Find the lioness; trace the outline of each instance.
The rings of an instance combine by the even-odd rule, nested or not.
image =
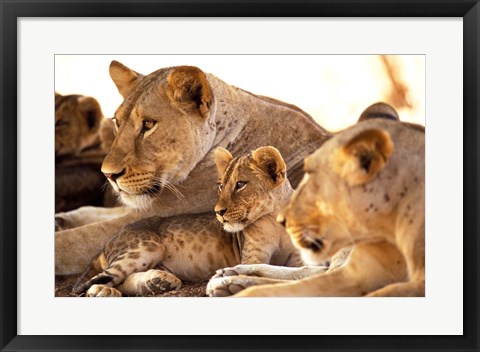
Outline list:
[[[103,122],[110,121],[105,119],[98,101],[92,97],[80,95],[62,95],[55,92],[55,212],[66,211],[86,205],[109,206],[115,204],[115,199],[106,199],[105,195],[109,193],[102,191],[105,184],[104,175],[99,171],[106,153],[102,143],[101,133],[105,130],[113,131],[113,126],[105,129]],[[65,224],[61,216],[57,216],[57,227]]]
[[[208,213],[167,218],[153,217],[128,226],[120,234],[109,241],[101,253],[91,264],[74,288],[74,292],[79,293],[86,291],[87,296],[148,295],[157,292],[181,287],[181,280],[194,281],[204,281],[214,274],[217,269],[237,264],[269,263],[275,265],[280,265],[297,267],[303,264],[298,251],[293,245],[286,231],[275,219],[280,209],[286,205],[293,191],[286,176],[286,166],[278,150],[272,147],[261,147],[249,154],[235,158],[224,148],[216,148],[215,161],[220,175],[219,194],[215,209],[217,223],[214,213]],[[326,268],[303,269],[297,270],[303,273],[321,272]],[[243,287],[263,283],[262,279],[252,278]],[[91,279],[84,283],[84,276]],[[216,295],[220,296],[222,292],[217,290]]]
[[[227,84],[211,74],[206,74],[196,67],[184,66],[164,68],[145,76],[138,73],[113,60],[110,66],[110,74],[124,100],[115,113],[116,137],[111,148],[102,165],[102,170],[123,201],[134,209],[129,214],[115,219],[58,232],[55,239],[55,274],[69,274],[80,273],[113,235],[125,225],[150,216],[170,216],[204,212],[213,210],[216,197],[216,175],[212,152],[218,146],[226,148],[236,155],[242,155],[263,145],[273,145],[281,152],[289,171],[289,180],[294,188],[303,176],[302,166],[304,157],[316,150],[331,134],[316,124],[310,116],[298,108],[272,99],[258,96]]]
[[[337,270],[324,274],[317,275],[294,282],[252,287],[240,292],[238,296],[424,296],[425,284],[425,206],[424,195],[425,181],[424,128],[417,125],[375,119],[362,122],[346,130],[330,140],[305,160],[305,176],[279,220],[284,223],[294,243],[302,252],[302,257],[311,264],[319,263],[343,247],[355,245],[347,262]]]

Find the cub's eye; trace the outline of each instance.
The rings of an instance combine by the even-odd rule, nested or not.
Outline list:
[[[218,183],[218,191],[221,192],[223,191],[223,184],[222,183]]]
[[[58,120],[57,122],[56,120],[55,127],[57,127],[66,126],[68,123],[66,121],[62,120]]]
[[[246,187],[247,182],[242,181],[238,181],[236,184],[235,189],[236,192],[240,191]]]
[[[142,126],[142,130],[141,132],[143,133],[150,130],[151,129],[156,125],[156,121],[150,120],[144,120]]]

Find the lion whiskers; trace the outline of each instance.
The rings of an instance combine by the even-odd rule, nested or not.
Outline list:
[[[159,177],[153,177],[153,180],[155,184],[168,190],[174,194],[178,200],[179,200],[184,204],[186,204],[185,197],[178,188],[178,187],[173,184],[169,181],[163,178]]]

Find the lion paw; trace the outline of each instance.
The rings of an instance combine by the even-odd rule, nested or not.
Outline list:
[[[114,288],[99,284],[94,284],[96,285],[93,285],[88,289],[86,293],[86,297],[121,297],[122,295],[120,291],[115,288]]]
[[[218,269],[214,275],[211,279],[227,277],[240,275],[240,274],[235,268],[227,267],[228,268]]]
[[[247,281],[245,277],[239,276],[227,276],[225,277],[214,277],[209,281],[207,285],[206,294],[211,297],[224,297],[233,295],[243,290],[249,286]]]
[[[158,292],[162,292],[179,289],[182,284],[181,280],[174,275],[164,271],[152,269],[148,271],[144,282],[140,285],[139,289],[141,295],[152,295]]]

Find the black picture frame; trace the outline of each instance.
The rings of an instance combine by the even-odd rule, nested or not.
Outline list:
[[[0,293],[0,345],[1,351],[105,351],[192,351],[196,350],[215,351],[331,351],[339,350],[346,351],[479,351],[479,227],[478,204],[479,98],[479,83],[480,6],[477,0],[296,0],[223,1],[219,0],[145,0],[95,1],[81,0],[66,1],[48,0],[28,1],[0,0],[1,23],[0,150],[1,159],[0,172],[0,252]],[[17,335],[17,118],[17,18],[22,17],[131,17],[137,17],[316,17],[463,17],[463,95],[464,113],[463,119],[464,207],[464,278],[463,298],[464,334],[460,336],[102,336],[35,336]]]

